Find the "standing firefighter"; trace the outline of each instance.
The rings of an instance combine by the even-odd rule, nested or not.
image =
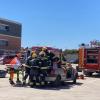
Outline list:
[[[25,65],[25,76],[23,78],[23,85],[27,84],[26,83],[26,79],[29,77],[27,76],[30,76],[30,66],[31,68],[30,60],[32,59],[30,55],[31,51],[29,49],[27,52],[26,61],[24,67]],[[29,78],[30,81],[30,77]]]
[[[14,71],[18,72],[17,73],[17,79],[16,83],[20,83],[21,81],[19,79],[19,68],[21,65],[20,61],[21,53],[18,52],[12,60],[11,59],[10,66],[11,64],[10,71],[10,76],[9,81],[11,85],[12,85],[16,84],[14,82]]]
[[[39,54],[42,59],[44,59],[44,63],[43,67],[44,65],[47,66],[52,66],[53,64],[53,59],[55,56],[56,55],[45,47],[43,47],[41,52]]]
[[[45,78],[47,75],[49,71],[49,70],[53,64],[53,58],[55,55],[51,52],[48,51],[46,47],[43,47],[41,52],[39,53],[40,61],[42,63],[39,64],[40,68],[40,80],[42,85],[44,85],[44,83],[45,81],[46,83]]]
[[[39,69],[40,71],[39,66],[39,61],[37,56],[36,51],[32,51],[31,56],[30,65],[31,63],[30,76],[30,86],[32,86],[36,84],[39,85]]]

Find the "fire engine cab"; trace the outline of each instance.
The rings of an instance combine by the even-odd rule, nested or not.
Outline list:
[[[83,74],[91,76],[92,74],[92,73],[96,72],[100,72],[100,47],[91,47],[85,48],[87,47],[83,47],[79,48],[79,69],[80,69],[85,73]]]

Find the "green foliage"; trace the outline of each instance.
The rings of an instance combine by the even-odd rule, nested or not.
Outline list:
[[[78,50],[77,49],[73,49],[71,50],[67,49],[63,51],[64,56],[65,55],[70,54],[77,54],[78,52]]]

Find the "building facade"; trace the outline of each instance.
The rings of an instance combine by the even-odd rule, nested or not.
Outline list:
[[[20,23],[13,21],[5,19],[0,18],[0,54],[1,54],[6,51],[18,51],[21,47],[21,33],[22,27],[21,23]]]

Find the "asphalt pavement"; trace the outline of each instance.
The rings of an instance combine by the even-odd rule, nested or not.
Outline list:
[[[85,78],[83,81],[82,79],[78,79],[76,84],[72,84],[72,82],[66,82],[65,84],[58,87],[52,86],[38,87],[30,88],[29,86],[23,87],[19,86],[13,87],[9,84],[9,75],[7,75],[6,78],[0,78],[0,100],[100,100],[100,93],[99,95],[100,89],[100,75],[95,75],[91,77],[85,77]],[[16,81],[16,78],[15,79]]]

